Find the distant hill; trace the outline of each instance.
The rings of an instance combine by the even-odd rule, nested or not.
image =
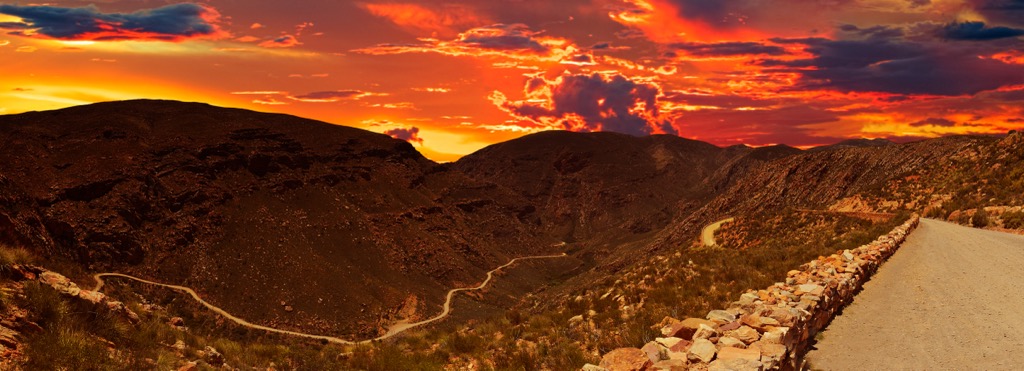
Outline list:
[[[821,146],[809,149],[808,151],[823,151],[847,148],[884,147],[897,144],[895,143],[883,138],[871,139],[859,138],[861,139],[849,139],[831,145]]]

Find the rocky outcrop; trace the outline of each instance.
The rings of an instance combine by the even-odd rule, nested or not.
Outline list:
[[[600,365],[610,370],[665,370],[678,369],[679,360],[685,361],[690,368],[714,370],[754,370],[797,369],[817,333],[825,328],[838,313],[853,300],[860,288],[897,249],[919,222],[919,217],[915,214],[908,221],[871,243],[812,261],[788,273],[786,280],[765,289],[748,291],[724,310],[712,310],[705,319],[693,318],[682,320],[671,318],[663,320],[662,334],[669,337],[648,342],[642,349],[629,348],[617,349],[605,355]],[[624,354],[632,357],[628,367],[618,367]],[[649,363],[641,363],[638,358],[641,354],[647,356]],[[671,365],[664,360],[675,360]],[[645,364],[644,368],[635,368],[641,364]]]
[[[36,280],[41,283],[52,288],[64,296],[74,299],[89,303],[94,306],[97,310],[108,311],[132,324],[138,324],[141,320],[137,314],[126,306],[123,302],[111,299],[103,293],[94,291],[81,289],[78,285],[59,273],[53,272],[37,266],[22,266],[16,265],[12,268],[19,275],[25,279],[30,280]]]

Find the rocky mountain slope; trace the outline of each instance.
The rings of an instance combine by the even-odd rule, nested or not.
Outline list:
[[[1001,139],[990,137],[951,137],[906,144],[857,140],[803,152],[789,146],[724,148],[673,136],[634,137],[611,133],[544,132],[491,146],[451,164],[438,164],[424,158],[408,143],[366,131],[287,116],[168,101],[126,101],[0,117],[0,242],[27,247],[51,259],[73,262],[90,272],[119,271],[192,287],[224,309],[260,324],[358,338],[378,334],[400,317],[423,319],[439,312],[447,289],[479,283],[486,272],[516,256],[569,252],[571,257],[557,263],[527,264],[484,296],[510,307],[527,292],[547,288],[548,303],[558,305],[569,293],[599,278],[607,279],[628,266],[647,263],[648,252],[671,252],[690,245],[700,226],[723,216],[766,217],[792,208],[823,209],[862,199],[867,208],[921,209],[943,199],[981,201],[979,194],[968,192],[966,174],[988,174],[1013,187],[1012,175],[1020,173],[1020,133]],[[1000,188],[976,181],[988,193]]]
[[[526,217],[517,197],[425,159],[406,142],[361,130],[286,116],[212,107],[208,105],[158,101],[130,101],[0,117],[0,200],[0,235],[8,242],[29,247],[43,255],[77,262],[93,271],[123,271],[196,288],[226,309],[262,323],[349,335],[371,334],[406,302],[416,306],[405,310],[433,316],[449,287],[478,281],[483,273],[511,258],[548,249],[550,242],[533,237],[521,219]]]

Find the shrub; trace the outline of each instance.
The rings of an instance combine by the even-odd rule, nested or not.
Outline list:
[[[971,218],[971,224],[975,227],[985,227],[989,225],[988,214],[983,207],[979,207]]]
[[[11,247],[6,245],[0,244],[0,274],[5,276],[9,274],[13,265],[20,265],[31,264],[35,262],[35,256],[26,249],[18,247]]]
[[[1003,223],[1005,228],[1014,229],[1019,229],[1024,227],[1024,211],[1020,211],[1016,212],[1012,212],[1006,213],[1002,216]]]

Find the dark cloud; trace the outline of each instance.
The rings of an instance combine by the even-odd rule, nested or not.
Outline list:
[[[1024,65],[1010,64],[992,58],[979,58],[986,50],[991,54],[1002,49],[980,49],[961,44],[909,41],[903,38],[888,38],[880,37],[855,40],[832,40],[819,38],[799,39],[773,39],[778,43],[798,43],[806,45],[806,51],[812,54],[813,58],[798,60],[767,60],[759,62],[765,66],[792,67],[787,71],[803,75],[797,88],[812,89],[823,88],[841,91],[878,92],[902,94],[949,95],[973,94],[1010,85],[1024,83]]]
[[[709,43],[678,43],[670,44],[669,47],[678,50],[683,51],[692,56],[705,57],[728,56],[759,55],[764,55],[777,56],[787,54],[786,50],[780,46],[770,45],[754,42],[731,42]]]
[[[955,40],[989,40],[1016,37],[1024,35],[1024,29],[1019,29],[999,26],[993,27],[987,27],[984,22],[955,22],[942,27],[939,32],[940,37]]]
[[[564,75],[554,81],[545,80],[541,77],[536,77],[527,82],[526,92],[532,99],[520,102],[499,101],[502,107],[518,117],[549,125],[556,125],[563,129],[578,131],[608,131],[640,136],[656,132],[675,133],[667,120],[661,120],[658,105],[658,100],[661,92],[659,87],[652,84],[636,82],[622,75],[580,74],[576,75]],[[536,101],[542,97],[547,101],[542,103]]]
[[[183,3],[129,13],[103,13],[94,6],[74,8],[47,6],[34,6],[0,5],[0,13],[21,18],[21,23],[4,23],[0,28],[22,30],[11,33],[23,35],[37,34],[52,38],[66,40],[93,40],[97,41],[120,40],[144,40],[179,41],[190,38],[220,36],[224,34],[215,23],[220,15],[212,8],[197,4]]]
[[[416,143],[423,145],[424,141],[419,135],[420,129],[417,127],[411,127],[409,128],[401,128],[391,129],[384,132],[384,134],[392,137],[398,139]]]
[[[910,123],[910,126],[915,127],[929,126],[948,127],[956,126],[956,122],[943,118],[928,118],[923,120],[912,123]]]
[[[302,44],[295,36],[291,35],[284,35],[279,37],[269,40],[263,42],[257,45],[262,47],[269,48],[284,48],[296,46]]]
[[[689,19],[699,19],[709,23],[719,24],[729,22],[730,15],[734,14],[730,8],[730,5],[738,5],[741,1],[702,0],[701,0],[671,0],[670,2],[676,5],[679,9],[680,16]]]
[[[1017,25],[1024,25],[1024,0],[967,0],[977,11],[983,15],[992,23],[1003,23]]]
[[[548,47],[540,43],[533,37],[536,33],[532,31],[526,26],[522,24],[498,24],[490,26],[475,28],[461,34],[457,40],[458,43],[468,46],[472,46],[484,49],[499,50],[529,50],[538,53],[547,53]]]

